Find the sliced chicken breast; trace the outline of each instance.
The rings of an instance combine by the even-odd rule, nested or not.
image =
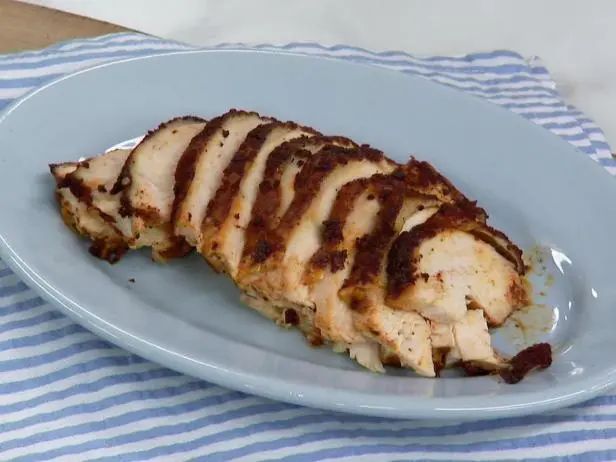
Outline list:
[[[273,122],[256,127],[250,132],[227,166],[223,173],[220,186],[210,202],[201,228],[200,251],[215,269],[226,272],[232,277],[236,275],[244,246],[244,232],[249,223],[253,206],[264,176],[265,168],[269,155],[281,144],[296,138],[318,135],[315,130],[292,123]]]
[[[309,157],[326,146],[356,147],[354,142],[342,137],[312,136],[304,136],[286,142],[274,149],[268,158],[264,174],[257,193],[251,213],[251,218],[245,232],[245,240],[242,258],[240,264],[238,279],[242,279],[242,275],[253,264],[252,257],[257,252],[257,243],[263,243],[269,233],[277,227],[282,217],[286,212],[295,195],[295,179]]]
[[[314,324],[324,338],[337,345],[337,349],[348,352],[354,359],[365,367],[378,372],[384,371],[380,358],[380,349],[379,344],[367,338],[355,328],[351,311],[346,302],[339,297],[338,292],[351,270],[355,255],[355,244],[357,239],[367,234],[373,229],[379,208],[377,183],[381,182],[387,176],[378,174],[368,178],[361,178],[345,184],[339,191],[328,218],[323,224],[321,234],[321,244],[306,266],[303,282],[310,287],[310,298],[315,306]]]
[[[400,166],[376,150],[340,137],[327,137],[292,122],[285,123],[250,112],[233,110],[208,122],[193,117],[173,119],[149,133],[134,150],[114,150],[86,161],[50,165],[62,216],[67,225],[92,240],[91,252],[114,263],[130,248],[151,246],[156,261],[182,255],[193,245],[215,269],[230,276],[243,293],[241,300],[282,326],[299,328],[313,345],[327,343],[373,371],[384,372],[384,364],[408,368],[425,377],[435,377],[443,367],[459,365],[469,374],[498,373],[510,382],[520,380],[528,370],[549,365],[551,350],[543,344],[534,351],[525,351],[510,361],[501,358],[491,345],[489,326],[499,326],[514,310],[530,302],[521,251],[504,234],[487,225],[487,214],[429,164],[413,159]]]
[[[125,239],[117,227],[113,218],[97,207],[100,197],[108,194],[108,189],[112,187],[130,151],[126,150],[114,150],[78,163],[53,164],[49,167],[56,180],[57,186],[56,193],[64,221],[70,227],[93,241],[89,251],[94,255],[113,263],[117,262],[124,254],[128,247]]]
[[[175,234],[184,238],[193,247],[201,248],[201,228],[209,203],[221,184],[223,173],[250,131],[262,124],[270,122],[272,119],[262,117],[256,113],[236,110],[231,110],[223,115],[212,119],[200,133],[193,138],[178,162],[175,174],[175,186],[172,218],[175,228]]]
[[[469,304],[482,309],[491,325],[500,325],[512,311],[528,302],[527,292],[522,277],[524,269],[520,251],[513,252],[514,246],[505,236],[477,220],[481,213],[470,208],[443,205],[438,213],[424,223],[400,234],[394,243],[390,252],[387,271],[388,275],[387,304],[402,310],[413,310],[434,321],[446,324],[451,324],[461,320],[465,315]]]
[[[309,159],[295,179],[295,196],[278,226],[259,247],[259,252],[253,256],[253,270],[245,274],[241,284],[245,286],[250,286],[270,300],[283,306],[295,304],[303,306],[312,304],[309,299],[308,287],[302,282],[305,265],[320,246],[320,228],[329,215],[339,189],[345,184],[358,178],[369,177],[376,173],[391,172],[394,168],[394,164],[385,158],[382,153],[367,147],[356,149],[350,149],[334,146],[327,146]]]
[[[152,248],[153,258],[158,261],[164,261],[170,258],[185,255],[191,249],[182,238],[174,236],[171,218],[174,196],[175,170],[180,157],[194,136],[205,128],[205,120],[195,117],[179,117],[164,123],[147,134],[141,142],[131,151],[111,192],[120,196],[120,205],[119,214],[130,222],[130,229],[125,230],[132,247],[137,248],[147,246]]]
[[[385,299],[387,255],[392,242],[401,230],[412,227],[426,219],[436,211],[439,203],[436,198],[415,193],[398,170],[380,191],[379,198],[379,207],[373,228],[366,234],[357,240],[353,265],[339,292],[340,299],[349,307],[354,328],[364,336],[378,343],[389,356],[395,355],[402,366],[411,368],[422,375],[431,376],[435,374],[432,359],[432,347],[430,341],[430,328],[425,319],[416,313],[409,316],[405,312],[393,309],[386,304]],[[398,330],[391,327],[398,324]]]

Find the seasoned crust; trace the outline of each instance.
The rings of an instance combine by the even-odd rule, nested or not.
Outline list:
[[[273,122],[256,127],[250,131],[223,172],[220,184],[209,204],[201,228],[201,242],[200,251],[217,270],[228,272],[233,276],[238,271],[245,240],[244,231],[251,218],[251,213],[260,185],[263,180],[267,160],[272,152],[277,147],[289,140],[319,135],[314,129],[291,122]]]
[[[286,129],[290,130],[299,129],[313,135],[320,135],[317,131],[311,128],[301,126],[293,122],[275,122],[259,126],[250,132],[223,173],[222,181],[215,195],[210,202],[204,223],[205,227],[209,224],[219,226],[227,218],[231,204],[239,189],[246,170],[254,159],[272,131],[279,129]],[[306,142],[305,135],[300,138],[299,145]],[[288,143],[284,143],[277,148],[283,148]],[[276,152],[276,148],[268,157],[268,159]],[[292,151],[287,149],[288,156]]]
[[[224,171],[221,182],[214,196],[208,205],[204,225],[220,226],[227,217],[230,210],[230,205],[238,191],[248,165],[253,161],[267,139],[269,134],[276,128],[281,128],[284,126],[290,128],[299,128],[296,124],[292,123],[283,124],[274,122],[258,126],[249,133],[240,147],[236,152],[227,166]]]
[[[375,284],[379,278],[383,269],[391,243],[400,230],[399,228],[408,215],[438,203],[437,198],[416,192],[414,180],[405,175],[404,167],[396,170],[391,175],[378,177],[376,182],[371,183],[375,194],[375,198],[380,204],[375,226],[371,233],[362,237],[357,240],[355,259],[351,273],[345,281],[341,290],[341,295],[355,309],[361,309],[360,299],[354,299],[353,295],[360,287]],[[402,210],[405,204],[411,207],[407,210]]]
[[[251,219],[245,231],[245,243],[242,257],[244,266],[254,263],[261,263],[267,258],[273,249],[267,241],[267,234],[277,226],[280,218],[282,203],[282,176],[290,167],[289,163],[296,162],[296,168],[301,169],[307,160],[316,152],[328,145],[332,145],[352,147],[356,144],[347,138],[336,136],[324,136],[302,137],[285,142],[275,149],[268,158],[263,176],[252,211]]]
[[[418,261],[412,257],[422,242],[435,236],[441,231],[449,229],[456,229],[467,232],[493,246],[495,250],[513,264],[518,274],[523,275],[526,270],[522,258],[522,251],[516,246],[502,233],[481,222],[484,211],[465,201],[462,206],[445,204],[440,207],[439,211],[422,224],[400,234],[394,242],[389,253],[387,267],[387,287],[388,297],[393,298],[399,297],[406,287],[410,286],[419,278],[423,277],[418,268]]]
[[[127,189],[131,183],[131,177],[130,170],[132,163],[133,152],[131,152],[114,185],[110,192],[113,194],[117,194]],[[205,119],[195,116],[181,116],[169,120],[160,124],[155,128],[148,131],[148,132],[133,151],[141,145],[148,141],[161,130],[170,125],[180,121],[200,123],[200,122],[205,123]],[[127,214],[131,211],[127,210]]]
[[[176,194],[171,213],[175,234],[182,236],[192,245],[196,247],[201,247],[203,224],[209,204],[221,183],[224,171],[238,150],[250,131],[263,124],[274,122],[273,118],[261,117],[258,113],[236,110],[232,110],[222,116],[213,120],[185,151],[178,162],[175,178],[177,186],[174,192]]]
[[[209,121],[200,133],[197,134],[191,141],[178,162],[175,173],[174,196],[174,200],[172,208],[172,222],[176,222],[180,211],[180,207],[187,195],[196,171],[196,162],[200,154],[212,137],[221,127],[227,119],[243,111],[232,109],[230,111]]]
[[[448,203],[457,203],[468,200],[463,193],[456,188],[452,183],[435,169],[432,165],[425,161],[420,161],[412,157],[409,161],[400,168],[398,174],[401,178],[404,177],[404,181],[419,192],[437,197],[440,201]]]
[[[281,220],[276,230],[272,231],[265,240],[268,247],[272,249],[272,253],[284,251],[284,244],[287,240],[290,233],[300,221],[309,207],[314,197],[320,189],[322,183],[332,170],[340,166],[345,165],[352,161],[368,160],[375,163],[382,162],[390,162],[382,152],[365,145],[355,148],[349,148],[331,145],[325,147],[307,161],[295,180],[296,193],[291,204]],[[253,260],[258,261],[255,254]]]
[[[63,221],[68,227],[77,233],[91,239],[92,243],[89,250],[92,255],[112,263],[116,263],[125,254],[128,249],[120,234],[109,224],[104,221],[99,214],[90,209],[86,203],[80,201],[75,197],[67,186],[63,186],[67,177],[79,168],[80,162],[68,162],[57,164],[49,164],[50,170],[56,181],[57,188],[55,194]]]
[[[111,194],[119,199],[120,205],[118,212],[123,230],[129,243],[132,248],[151,247],[153,258],[158,261],[165,261],[171,258],[185,255],[188,251],[188,246],[180,239],[174,236],[171,219],[174,196],[174,174],[180,157],[192,139],[206,124],[205,120],[191,116],[174,118],[160,125],[155,129],[150,131],[132,151],[124,163],[121,172],[111,190],[116,194]]]

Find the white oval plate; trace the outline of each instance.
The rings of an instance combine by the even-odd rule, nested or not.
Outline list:
[[[537,412],[590,398],[614,382],[616,337],[612,332],[616,324],[613,238],[616,221],[616,184],[600,167],[548,132],[496,106],[430,82],[370,66],[288,54],[230,51],[198,51],[134,59],[97,67],[53,82],[10,107],[0,118],[0,249],[3,258],[26,282],[79,323],[118,345],[172,368],[238,390],[300,404],[357,413],[394,417],[475,419]],[[225,277],[215,276],[197,256],[163,266],[153,264],[145,253],[133,253],[115,267],[94,259],[85,250],[85,243],[65,228],[58,213],[46,164],[96,154],[123,140],[136,137],[163,120],[188,113],[211,117],[235,106],[307,124],[329,134],[340,134],[374,145],[401,162],[412,152],[431,162],[491,212],[493,222],[526,248],[541,244],[553,259],[549,269],[557,279],[546,300],[558,320],[537,340],[550,340],[557,352],[553,366],[512,387],[492,377],[423,379],[401,370],[379,376],[359,369],[352,362],[325,349],[311,349],[297,333],[281,329],[239,303],[237,291]],[[499,342],[505,348],[508,340],[501,335]]]

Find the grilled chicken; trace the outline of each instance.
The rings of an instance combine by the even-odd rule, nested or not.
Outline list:
[[[190,245],[201,248],[201,229],[210,201],[214,196],[222,182],[223,173],[250,131],[272,120],[250,112],[231,110],[223,115],[211,120],[203,131],[194,137],[180,158],[175,173],[175,185],[173,209],[173,221],[176,235],[183,237]]]
[[[127,243],[115,219],[107,211],[113,207],[116,213],[119,207],[119,202],[100,209],[99,204],[107,204],[108,191],[112,188],[128,156],[131,151],[118,149],[77,163],[54,164],[50,165],[51,171],[56,180],[57,186],[56,194],[59,202],[62,215],[67,225],[93,241],[89,251],[94,255],[114,263],[121,258],[128,249]]]
[[[272,122],[254,128],[247,136],[223,172],[221,184],[209,204],[201,227],[200,250],[214,268],[227,273],[232,277],[236,275],[243,250],[245,229],[249,222],[259,186],[263,180],[266,163],[269,156],[279,145],[296,138],[319,134],[313,130],[290,123]]]
[[[387,302],[393,307],[404,310],[411,309],[434,321],[449,324],[457,322],[463,318],[469,304],[483,310],[489,323],[494,326],[500,325],[509,315],[513,309],[528,304],[527,293],[523,280],[524,264],[521,258],[521,252],[510,243],[504,235],[478,220],[483,213],[471,205],[462,207],[446,205],[425,222],[399,235],[393,245],[388,260]]]
[[[169,120],[150,133],[131,151],[110,194],[118,196],[120,204],[118,221],[128,223],[122,230],[132,248],[152,247],[153,259],[162,261],[175,256],[183,256],[191,249],[182,238],[175,236],[171,220],[172,208],[174,200],[175,173],[178,162],[193,137],[205,127],[205,120],[194,117],[183,117]]]
[[[512,371],[507,359],[501,358],[491,346],[489,326],[500,326],[513,310],[529,303],[521,251],[503,234],[487,225],[487,214],[429,164],[413,158],[405,165],[396,164],[380,152],[342,137],[323,136],[313,129],[234,109],[208,122],[194,117],[173,119],[154,130],[132,151],[118,150],[82,162],[51,165],[65,223],[94,242],[93,253],[115,262],[128,248],[151,247],[156,261],[183,255],[191,248],[196,248],[213,268],[230,276],[243,292],[243,301],[283,326],[297,326],[313,344],[327,343],[373,371],[384,372],[384,365],[407,367],[424,376],[435,377],[443,367],[462,365],[467,372]]]

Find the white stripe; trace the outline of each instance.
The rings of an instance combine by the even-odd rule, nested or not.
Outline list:
[[[20,97],[35,87],[25,86],[25,87],[13,88],[0,88],[0,99],[15,99]]]

